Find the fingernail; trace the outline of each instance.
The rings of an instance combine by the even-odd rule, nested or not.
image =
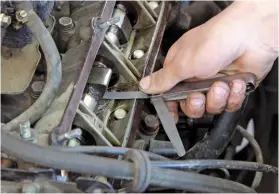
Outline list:
[[[170,113],[173,118],[176,124],[178,121],[178,115],[176,113],[172,112],[170,112]]]
[[[237,82],[233,82],[231,89],[231,93],[233,94],[237,94],[241,93],[243,89],[243,85],[241,83]]]
[[[218,86],[217,86],[213,88],[213,90],[215,98],[220,99],[224,98],[227,94],[227,90],[222,87]]]
[[[150,84],[150,77],[148,76],[144,78],[140,81],[139,86],[144,90],[148,89]]]
[[[201,109],[202,108],[204,104],[204,100],[200,98],[193,98],[189,100],[190,106],[194,109]]]

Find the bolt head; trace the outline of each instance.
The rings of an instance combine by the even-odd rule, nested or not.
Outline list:
[[[24,10],[20,10],[16,12],[16,18],[19,22],[26,23],[28,20],[28,15],[26,11]]]

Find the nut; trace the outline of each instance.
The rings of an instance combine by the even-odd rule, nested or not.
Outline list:
[[[28,15],[26,11],[24,10],[18,10],[20,11],[16,11],[16,18],[19,22],[23,23],[26,23],[28,20]]]
[[[11,23],[11,17],[6,15],[3,13],[1,13],[0,16],[1,27],[7,28]]]

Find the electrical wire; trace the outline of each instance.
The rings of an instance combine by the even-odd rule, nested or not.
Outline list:
[[[153,161],[151,162],[152,166],[156,167],[167,168],[185,170],[185,169],[190,170],[199,169],[216,169],[221,168],[239,170],[257,171],[262,172],[278,174],[278,169],[277,167],[265,164],[260,164],[256,162],[239,161],[233,160],[224,160],[212,159],[214,160],[208,159],[201,159],[199,160],[194,160],[174,161]]]
[[[262,164],[264,163],[263,159],[263,155],[261,149],[259,145],[253,136],[247,132],[244,128],[239,125],[237,127],[237,131],[239,131],[243,137],[245,137],[249,142],[254,150],[256,158],[256,160],[258,164]],[[261,172],[256,172],[254,179],[251,186],[253,189],[257,188],[260,184],[262,179],[263,173]]]
[[[86,174],[104,176],[109,178],[126,180],[130,181],[134,178],[135,171],[133,163],[126,161],[122,161],[103,157],[93,156],[77,153],[70,153],[59,151],[50,147],[41,147],[11,136],[1,130],[2,142],[2,151],[10,155],[25,161],[57,169],[64,169],[68,171]],[[150,178],[149,185],[158,186],[190,191],[195,192],[208,192],[212,193],[219,192],[228,193],[236,192],[238,193],[243,192],[254,193],[254,190],[242,184],[232,181],[189,172],[151,167]]]
[[[84,153],[93,154],[97,154],[109,156],[113,156],[124,155],[130,150],[133,150],[130,148],[115,147],[103,146],[78,146],[76,147],[57,147],[56,149],[60,150],[58,151],[69,152]],[[163,156],[153,153],[144,151],[149,157],[152,160],[169,160],[169,159]]]

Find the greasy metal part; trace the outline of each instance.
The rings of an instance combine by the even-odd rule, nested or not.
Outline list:
[[[93,126],[91,127],[95,132],[95,133],[103,139],[107,139],[111,144],[119,146],[120,144],[120,142],[105,124],[101,121],[97,115],[87,108],[85,104],[82,102],[81,101],[79,108],[81,111],[78,110],[80,114],[79,114],[84,120],[89,121],[89,123],[87,122],[88,125]],[[90,119],[86,119],[86,115],[90,116]],[[84,112],[85,115],[84,116],[80,113]],[[104,140],[104,142],[108,142],[106,141]],[[91,121],[93,122],[90,122]]]
[[[246,91],[247,93],[251,92],[255,89],[256,85],[256,77],[254,74],[250,73],[241,73],[233,75],[220,77],[219,77],[211,79],[199,81],[197,82],[183,82],[179,83],[171,89],[168,92],[157,95],[148,95],[144,93],[139,91],[121,92],[107,92],[105,93],[103,98],[106,99],[143,99],[161,97],[166,101],[182,100],[187,98],[188,94],[192,92],[207,92],[216,81],[219,81],[224,82],[228,84],[232,82],[233,80],[240,79],[246,82],[247,86],[247,90]]]
[[[113,17],[118,17],[119,19],[119,21],[110,27],[107,34],[110,38],[111,37],[112,42],[118,46],[118,45],[122,45],[127,43],[129,39],[130,35],[132,31],[132,26],[127,15],[127,11],[124,5],[120,4],[119,3],[116,7],[115,11],[114,9]]]
[[[118,67],[118,69],[119,72],[122,70],[120,69],[119,68],[123,68],[126,69],[128,75],[129,71],[131,71],[134,75],[132,76],[138,78],[142,75],[140,73],[134,65],[135,64],[132,64],[130,60],[129,61],[127,57],[125,57],[125,56],[121,50],[114,44],[113,44],[107,36],[105,36],[105,40],[110,43],[110,44],[115,51],[116,51],[118,55],[116,55],[117,58],[121,57],[122,58],[118,60],[122,61],[121,59],[123,59],[125,63],[121,64],[123,66]],[[108,49],[108,47],[106,45],[105,41],[104,44]],[[116,63],[115,65],[117,65]]]
[[[124,55],[127,59],[129,57],[131,50],[135,40],[136,34],[136,30],[133,30],[131,33],[129,40],[124,52]]]
[[[32,91],[31,96],[34,98],[38,98],[43,91],[45,84],[45,82],[41,81],[36,81],[32,83],[31,86]]]
[[[126,81],[134,83],[137,83],[138,81],[137,77],[135,76],[131,70],[127,67],[126,63],[119,58],[119,52],[116,51],[109,46],[109,44],[104,41],[103,44],[104,46],[107,50],[110,53],[114,56],[118,63],[115,64],[116,67],[119,73],[124,77]]]
[[[154,19],[150,13],[143,4],[143,1],[136,1],[137,5],[141,8],[142,12],[143,13],[144,13],[146,17],[150,20],[153,25],[157,24],[156,23],[155,19]]]
[[[155,20],[156,18],[157,20],[158,16],[154,10],[155,9],[159,6],[159,2],[154,1],[152,2],[143,1],[143,3],[146,8]]]
[[[66,51],[67,44],[70,38],[74,35],[75,31],[75,25],[71,18],[69,17],[61,17],[58,21],[59,25],[58,32],[58,43],[59,51],[63,53]]]
[[[75,114],[78,107],[88,78],[92,67],[92,63],[95,59],[99,49],[103,41],[105,35],[106,29],[102,29],[96,28],[92,26],[94,33],[92,37],[91,44],[84,64],[74,90],[71,98],[64,113],[63,118],[59,126],[53,130],[53,131],[52,135],[65,133],[70,130],[72,125]],[[115,3],[115,1],[106,1],[104,4],[102,13],[100,17],[103,21],[109,20],[112,14]]]
[[[89,76],[87,87],[86,86],[85,92],[82,98],[82,100],[87,106],[93,113],[99,101],[100,100],[107,89],[108,85],[109,85],[112,73],[112,70],[108,68],[103,67],[99,67],[95,66],[96,67],[92,67],[91,72]]]
[[[39,50],[39,43],[35,37],[33,37],[31,43],[26,45],[24,48],[20,49],[14,48],[9,48],[1,45],[1,94],[9,94],[11,95],[23,93],[29,86],[36,69],[41,59],[41,54]]]
[[[164,1],[162,3],[161,9],[153,35],[151,44],[147,53],[147,59],[144,66],[145,66],[142,76],[143,77],[150,75],[153,71],[155,66],[155,64],[160,48],[165,29],[166,27],[167,21],[171,6],[170,2]],[[136,132],[137,132],[139,128],[141,112],[143,108],[144,104],[144,100],[135,100],[135,111],[133,119],[132,117],[133,122],[131,131],[128,133],[130,134],[128,142],[128,146],[131,147],[133,146],[135,138],[136,138]]]
[[[82,130],[79,128],[75,128],[77,129],[74,129],[64,134],[59,135],[57,138],[58,142],[63,142],[61,141],[69,140],[73,138],[80,138],[82,134]]]
[[[160,124],[158,119],[155,115],[151,114],[146,114],[146,113],[142,115],[142,119],[140,131],[141,132],[145,135],[149,136],[153,136],[157,134],[159,130],[159,124]]]
[[[99,117],[96,117],[93,119],[86,114],[82,112],[82,111],[78,109],[76,113],[76,116],[74,120],[73,124],[89,132],[94,138],[99,145],[104,145],[112,147],[112,145],[107,138],[103,135],[101,130],[100,130],[98,125],[96,125],[94,121],[96,121],[95,119]]]
[[[169,113],[168,109],[162,97],[158,97],[154,98],[151,98],[151,101],[153,104],[159,117],[165,131],[168,137],[172,143],[177,152],[178,155],[181,156],[185,155],[186,151],[183,144],[177,129],[176,126],[174,119]]]
[[[19,182],[25,180],[33,181],[38,180],[46,180],[55,179],[55,174],[53,169],[28,169],[30,170],[18,169],[1,167],[1,180],[11,181],[15,181]]]
[[[78,189],[87,193],[115,193],[113,186],[106,181],[101,181],[96,179],[90,178],[80,177],[75,180]]]

